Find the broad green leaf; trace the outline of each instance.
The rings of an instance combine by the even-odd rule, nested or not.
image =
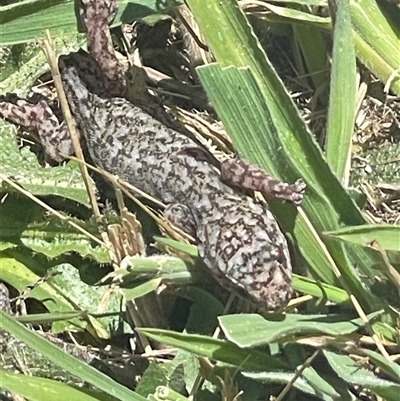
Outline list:
[[[107,286],[96,286],[85,283],[81,278],[78,269],[67,264],[62,266],[62,274],[55,276],[52,280],[52,286],[65,296],[74,306],[74,310],[82,310],[88,312],[86,320],[90,323],[87,328],[88,331],[100,338],[107,339],[110,337],[110,327],[117,327],[120,322],[119,314],[121,309],[122,295],[119,291],[111,291]],[[106,297],[107,303],[102,305],[101,312],[109,315],[95,318],[91,314],[97,314],[100,306]],[[54,270],[50,269],[50,273]]]
[[[30,199],[13,192],[7,194],[0,206],[0,217],[1,221],[0,230],[0,244],[5,248],[11,247],[9,244],[29,249],[36,253],[45,255],[52,260],[64,254],[75,252],[79,254],[84,258],[88,257],[100,263],[108,263],[110,260],[107,249],[93,241],[88,235],[82,233],[68,223],[73,223],[84,229],[90,234],[99,239],[98,228],[94,220],[86,222],[75,218],[69,217],[67,221],[61,219],[57,216],[49,215],[45,209]]]
[[[37,230],[27,230],[22,233],[22,243],[33,251],[43,254],[50,258],[54,258],[72,252],[76,252],[84,258],[90,258],[100,263],[110,263],[110,258],[107,249],[99,245],[95,245],[88,237],[82,234],[74,232],[67,232],[75,229],[70,226],[66,228],[66,224],[58,224],[58,232],[52,232],[49,237],[48,225],[47,227],[45,222],[42,224],[37,224]],[[64,227],[64,231],[60,230]]]
[[[385,224],[380,224],[378,225],[364,225],[348,227],[326,232],[325,234],[332,237],[337,238],[343,241],[366,247],[376,240],[383,249],[393,251],[400,251],[400,226]]]
[[[49,29],[52,36],[59,36],[78,31],[75,8],[76,2],[73,0],[26,0],[9,5],[0,7],[0,20],[2,23],[2,34],[0,38],[0,46],[22,43],[27,41],[43,39],[45,36],[45,30]],[[137,0],[134,2],[127,0],[120,0],[118,11],[113,23],[115,25],[119,25],[122,23],[131,23],[136,19],[140,19],[158,12],[163,11],[158,0]],[[80,25],[78,30],[82,31],[82,27]]]
[[[0,280],[9,284],[15,288],[20,292],[24,291],[27,287],[38,281],[41,277],[37,275],[29,268],[24,264],[4,252],[0,253]],[[46,281],[29,292],[29,297],[36,299],[44,304],[47,309],[51,312],[75,312],[74,307],[59,290],[50,285],[51,284]],[[86,327],[87,323],[77,319],[72,319],[71,321],[65,322],[54,323],[53,328],[53,332],[60,332],[65,330],[72,324],[83,329]]]
[[[34,252],[40,253],[47,256],[48,258],[53,259],[67,253],[76,252],[84,258],[88,257],[100,263],[108,263],[110,260],[109,254],[106,248],[94,243],[93,240],[88,237],[57,217],[47,217],[42,208],[42,222],[33,222],[29,224],[21,231],[22,225],[17,216],[18,210],[18,201],[14,203],[13,213],[10,215],[1,215],[2,224],[0,226],[0,243],[14,243],[15,246],[22,246],[30,249]],[[71,218],[70,220],[82,227],[94,232],[92,225]],[[34,208],[41,209],[38,205],[34,205]],[[0,205],[0,213],[3,209]]]
[[[380,321],[376,321],[372,323],[372,324],[373,329],[378,338],[385,338],[389,340],[390,341],[395,342],[397,343],[399,339],[397,326],[390,323]],[[391,305],[389,306],[392,308],[395,306]]]
[[[146,370],[142,376],[136,389],[137,393],[145,397],[150,394],[154,394],[157,386],[164,385],[168,385],[169,373],[169,369],[164,365],[170,365],[170,361],[165,364],[160,364],[154,361],[155,362],[150,362],[149,366]]]
[[[284,369],[288,366],[278,357],[271,357],[268,353],[256,350],[245,350],[240,348],[236,345],[226,341],[205,336],[200,335],[179,333],[165,330],[146,328],[140,328],[139,331],[159,342],[175,347],[228,364],[240,367],[244,370],[256,370],[258,371]]]
[[[5,330],[37,351],[41,353],[50,360],[64,369],[108,394],[120,400],[144,401],[146,399],[116,382],[109,377],[99,371],[76,358],[66,353],[60,348],[30,330],[2,311],[0,309],[0,328]]]
[[[353,41],[348,39],[352,34],[350,8],[349,0],[343,0],[338,3],[336,19],[334,30],[331,74],[329,107],[328,112],[328,121],[326,147],[326,154],[327,160],[333,171],[344,185],[348,186],[351,153],[351,147],[354,128],[356,105],[356,60]]]
[[[77,164],[72,162],[53,168],[45,168],[40,166],[34,154],[26,147],[18,149],[16,127],[7,123],[3,120],[0,120],[0,147],[2,150],[0,153],[0,159],[1,173],[11,178],[35,196],[52,195],[60,196],[81,203],[85,205],[89,205],[88,197]],[[0,181],[0,192],[16,191],[8,186],[4,182]]]
[[[199,373],[199,362],[197,356],[188,352],[179,349],[173,360],[160,364],[156,362],[151,362],[142,377],[136,389],[139,394],[146,396],[149,394],[154,394],[159,386],[167,386],[173,390],[186,390],[190,392],[191,382],[196,380]]]
[[[200,374],[201,374],[200,369],[200,363],[198,357],[192,353],[187,352],[183,350],[178,350],[173,362],[178,369],[181,365],[183,368],[183,375],[182,379],[188,392],[191,393],[197,381]]]
[[[338,375],[340,377],[349,383],[365,387],[374,392],[386,401],[397,401],[400,393],[400,385],[396,383],[387,380],[381,379],[374,375],[374,373],[362,367],[352,359],[345,355],[340,355],[325,349],[323,352],[330,365]]]
[[[84,311],[97,312],[98,306],[107,289],[106,287],[96,287],[88,285],[81,280],[77,269],[69,265],[65,264],[62,268],[58,267],[48,270],[48,273],[61,271],[63,274],[57,274],[48,281],[36,286],[29,292],[28,296],[42,302],[47,309],[52,313],[60,313],[75,314]],[[42,277],[34,273],[35,267],[35,263],[40,263],[40,260],[31,259],[26,261],[29,265],[29,269],[25,264],[3,252],[0,255],[0,280],[10,284],[20,292],[24,291],[28,287],[39,281]],[[55,319],[51,329],[55,333],[62,332],[71,328],[89,331],[93,335],[102,338],[109,338],[109,333],[108,328],[114,323],[117,317],[113,316],[104,317],[96,319],[86,314],[80,314],[78,318]],[[120,298],[121,294],[114,293],[109,298],[109,302],[106,309],[107,312],[119,312]],[[48,319],[52,319],[49,315]]]
[[[189,333],[210,334],[214,331],[218,324],[217,317],[224,313],[224,305],[212,295],[204,289],[193,286],[187,286],[182,288],[179,293],[190,298],[193,302],[185,328]]]
[[[295,343],[287,343],[282,346],[282,351],[288,360],[289,360],[292,367],[295,371],[302,369],[301,377],[307,380],[307,381],[313,388],[315,390],[326,396],[336,399],[338,398],[338,392],[341,393],[341,389],[338,388],[337,383],[333,383],[329,375],[323,374],[324,370],[319,367],[317,369],[312,366],[308,366],[304,369],[303,365],[308,363],[309,351],[302,345]]]
[[[311,386],[313,387],[314,391],[320,392],[328,397],[332,397],[334,400],[339,398],[338,389],[332,386],[332,385],[329,381],[329,376],[324,375],[323,369],[318,368],[318,370],[311,366],[304,368],[302,373],[302,377],[306,379]],[[297,369],[298,369],[302,366],[298,366]]]
[[[117,399],[102,393],[98,393],[85,389],[81,389],[53,380],[21,374],[17,374],[5,371],[0,371],[0,380],[3,387],[12,392],[32,401],[72,401],[114,401]]]
[[[256,314],[242,314],[238,315],[228,315],[218,317],[220,325],[228,340],[236,344],[240,347],[254,347],[274,342],[293,341],[300,337],[315,335],[324,335],[337,336],[348,335],[356,331],[363,326],[363,322],[361,318],[350,320],[344,315],[313,315],[287,314],[280,316],[273,315],[271,318],[265,318]],[[367,316],[371,319],[379,315],[379,312]]]

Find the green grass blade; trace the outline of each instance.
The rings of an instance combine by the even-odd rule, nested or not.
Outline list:
[[[399,63],[391,66],[386,58],[378,53],[377,49],[372,46],[361,36],[357,32],[353,32],[354,42],[355,43],[357,56],[362,62],[370,70],[380,79],[386,84],[390,80],[391,82],[390,87],[397,96],[400,96],[400,73],[399,71],[400,67]]]
[[[0,380],[2,387],[31,401],[72,401],[114,401],[117,399],[104,394],[96,394],[92,391],[75,388],[67,384],[44,378],[30,376],[21,374],[17,374],[5,371],[0,371]]]
[[[328,120],[326,150],[326,154],[327,160],[333,171],[346,187],[347,187],[349,177],[352,137],[354,129],[356,94],[356,61],[353,41],[349,39],[352,34],[349,0],[344,0],[339,2],[334,31],[334,42],[333,47],[330,98],[328,114]]]
[[[320,298],[328,300],[332,302],[340,305],[344,307],[352,307],[349,296],[346,291],[342,289],[335,286],[322,283],[316,281],[302,276],[294,275],[293,280],[293,286],[295,290],[302,293],[311,295],[316,298]]]
[[[256,370],[258,371],[284,369],[289,367],[278,357],[273,357],[265,352],[257,350],[247,350],[239,348],[238,346],[227,341],[201,335],[180,333],[166,330],[147,328],[139,328],[140,332],[157,341],[175,347],[212,359],[231,365],[240,367],[245,370]]]
[[[16,318],[17,321],[24,324],[33,324],[37,325],[40,324],[42,325],[59,321],[69,320],[75,318],[84,317],[88,314],[84,311],[73,311],[69,312],[44,313],[38,314],[30,314],[18,316]]]
[[[284,7],[268,3],[266,2],[262,5],[271,12],[269,13],[265,13],[259,17],[268,21],[280,23],[288,23],[288,22],[305,26],[308,25],[314,28],[325,29],[329,29],[330,22],[328,17],[322,17],[318,15],[311,14],[311,13],[292,8],[288,7]]]
[[[356,245],[367,246],[374,241],[377,241],[382,248],[388,251],[395,251],[400,252],[400,226],[387,224],[382,224],[378,225],[363,225],[351,227],[348,227],[325,233],[327,235]]]
[[[0,310],[0,327],[39,352],[53,362],[69,372],[79,377],[83,380],[89,383],[108,394],[113,396],[120,400],[145,401],[145,398],[142,397],[116,382],[109,377],[74,357],[66,353],[60,348],[28,329],[4,312]]]
[[[154,238],[157,242],[161,244],[172,248],[182,252],[186,253],[190,256],[194,257],[198,257],[198,250],[196,246],[194,245],[184,243],[168,238],[164,237],[154,236]]]

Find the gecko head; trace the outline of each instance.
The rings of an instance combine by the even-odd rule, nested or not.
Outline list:
[[[224,276],[235,285],[243,289],[254,302],[259,309],[263,311],[276,310],[285,306],[291,298],[293,292],[292,285],[292,270],[289,252],[287,246],[286,240],[282,237],[279,244],[270,242],[258,243],[258,246],[242,244],[236,248],[233,254],[228,258],[226,253],[231,247],[224,249],[225,252],[218,255],[216,259],[219,274],[223,273]]]
[[[264,205],[255,203],[249,198],[242,198],[225,197],[223,207],[219,197],[218,212],[213,211],[202,224],[198,225],[197,235],[199,254],[221,283],[228,282],[242,289],[253,300],[257,307],[263,310],[276,310],[286,305],[292,296],[292,268],[287,241],[272,214]]]
[[[258,274],[254,274],[252,285],[247,289],[250,296],[255,302],[257,307],[262,311],[269,311],[279,309],[287,305],[291,298],[293,293],[291,271],[291,266],[286,263],[281,263],[275,260],[270,262],[259,270]]]
[[[289,252],[288,252],[286,241],[278,245],[279,244],[264,243],[258,249],[242,247],[239,252],[241,253],[240,257],[237,261],[236,268],[238,272],[236,279],[237,284],[244,289],[260,310],[265,311],[276,310],[285,306],[289,301],[292,295],[292,270]]]

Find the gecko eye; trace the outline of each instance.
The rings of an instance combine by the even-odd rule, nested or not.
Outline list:
[[[270,256],[270,259],[275,261],[283,265],[287,259],[287,258],[284,253],[284,249],[280,246],[273,246],[267,250]]]

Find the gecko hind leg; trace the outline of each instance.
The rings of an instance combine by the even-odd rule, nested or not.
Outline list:
[[[175,203],[167,205],[164,211],[165,217],[174,225],[186,233],[192,236],[192,237],[196,238],[196,224],[195,219],[191,210],[187,205]]]
[[[124,69],[118,60],[115,53],[110,32],[109,27],[117,12],[117,0],[81,0],[81,4],[80,13],[82,21],[86,29],[89,53],[97,61],[106,80],[107,89],[112,96],[124,96],[126,91],[126,81]]]
[[[31,103],[12,94],[4,96],[0,97],[0,117],[4,118],[11,122],[25,127],[29,129],[35,129],[38,133],[47,158],[56,162],[62,162],[68,156],[74,153],[71,139],[67,128],[64,123],[60,124],[57,118],[51,109],[43,99],[35,104]]]
[[[259,191],[264,194],[290,201],[297,205],[302,201],[304,191],[306,186],[304,182],[300,179],[293,184],[289,184],[281,181],[273,177],[264,171],[263,169],[240,158],[235,158],[224,161],[221,165],[221,176],[222,180],[235,186],[241,188]]]

